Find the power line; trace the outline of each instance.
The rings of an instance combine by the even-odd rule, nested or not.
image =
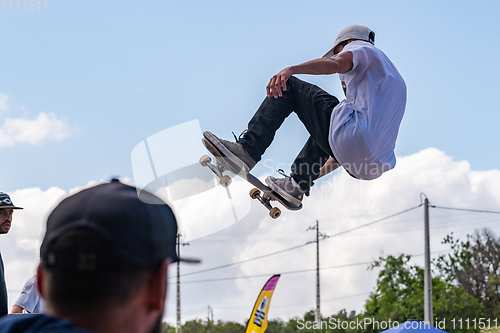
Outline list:
[[[232,277],[220,278],[200,280],[195,280],[181,282],[185,284],[189,283],[212,282],[230,280],[242,279],[262,277],[267,277],[271,274],[267,273],[265,274],[251,275]],[[364,262],[349,264],[318,268],[321,270],[340,268],[347,267],[355,266],[372,263],[372,261],[368,262]],[[307,269],[290,271],[280,273],[280,275],[301,273],[305,272],[316,271],[316,267],[311,269]]]
[[[260,259],[278,254],[297,249],[305,246],[312,243],[310,242],[303,244],[289,248],[248,259],[224,265],[214,267],[189,273],[183,274],[180,276],[187,276],[206,272],[216,270],[233,266],[252,261]],[[331,235],[325,235],[324,239],[332,238],[369,226],[378,223],[421,207],[424,204],[421,204],[410,208],[388,216],[353,228],[345,230],[335,234]],[[429,205],[433,208],[452,210],[465,211],[481,213],[485,213],[500,214],[500,212],[494,211],[466,209]]]
[[[362,293],[334,298],[323,300],[321,301],[325,303],[352,298],[367,295],[371,293],[372,292],[365,292],[363,293]],[[273,309],[288,308],[305,306],[311,304],[311,302],[306,302],[308,303],[304,303],[292,305],[281,305],[277,304],[273,305]]]
[[[203,270],[201,270],[181,275],[182,276],[187,276],[201,273],[215,270],[233,266],[236,265],[248,262],[255,260],[261,259],[265,257],[271,256],[285,252],[309,245],[306,243],[301,245],[300,245],[282,250],[267,254],[252,258],[237,262],[232,263]]]
[[[466,209],[460,208],[454,208],[450,207],[436,206],[432,205],[429,207],[433,208],[449,210],[464,211],[480,213],[487,213],[496,214],[500,214],[500,212],[496,211],[482,210]]]
[[[307,243],[296,246],[278,251],[263,255],[257,257],[251,258],[237,262],[227,264],[193,272],[182,274],[181,277],[186,276],[202,273],[229,267],[252,261],[260,259],[282,253],[300,248],[305,246],[311,244],[311,242],[307,242]],[[405,210],[404,210],[386,217],[355,227],[338,233],[333,235],[325,235],[325,238],[332,238],[356,230],[363,228],[388,219],[402,214],[420,207],[422,204],[419,205]]]
[[[402,214],[420,207],[423,205],[421,203],[420,205],[413,207],[397,213],[391,215],[374,221],[365,224],[349,229],[343,231],[336,234],[330,235],[326,235],[325,239],[326,238],[331,238],[356,230],[360,229],[364,227],[372,225],[376,223],[381,222],[388,219]]]
[[[305,306],[311,304],[311,302],[300,302],[302,303],[297,303],[284,305],[278,304],[273,304],[273,309],[297,307]],[[364,292],[362,293],[356,294],[338,297],[325,300],[322,302],[329,302],[346,299],[370,294],[372,292]],[[247,305],[246,307],[213,307],[213,309],[223,310],[227,311],[228,310],[246,310],[248,309]]]
[[[264,277],[268,277],[275,273],[264,273],[266,274],[247,275],[231,277],[220,278],[197,280],[193,280],[181,282],[183,284],[195,283],[214,282],[231,280],[246,279]],[[363,262],[339,265],[324,267],[320,267],[319,270],[324,270],[341,268],[357,266],[363,265],[367,265],[373,263],[373,261],[367,261]],[[290,271],[283,272],[279,273],[282,275],[302,273],[316,271],[317,268],[312,268],[310,269],[306,269]],[[442,250],[431,252],[431,254],[434,254],[446,252],[450,252],[452,250]],[[422,252],[421,254],[410,254],[411,257],[415,257],[424,256]]]
[[[295,246],[285,249],[240,261],[206,269],[184,274],[180,276],[187,276],[212,271],[237,265],[261,259],[286,252],[300,248],[315,242],[307,242],[307,243]],[[412,207],[377,220],[367,223],[330,235],[325,235],[321,240],[328,238],[332,238],[370,226],[416,209],[424,205],[422,202],[419,206]],[[267,277],[271,274],[259,274],[257,275],[252,275],[198,280],[184,281],[183,284],[210,282],[255,278]],[[315,271],[338,268],[371,264],[374,261],[369,261],[335,266],[298,270],[283,272],[280,274],[294,274]],[[427,207],[448,210],[462,211],[476,213],[500,214],[500,211],[481,210],[460,208],[448,207],[430,205],[426,199]],[[347,298],[365,294],[364,292],[363,294],[353,295],[345,297],[330,299],[324,301],[333,301],[339,299]],[[316,242],[318,246],[319,240],[317,236]],[[419,256],[424,254],[412,255],[413,256]],[[441,253],[446,251],[437,251]]]
[[[346,296],[340,297],[329,299],[323,300],[323,302],[329,302],[334,301],[341,300],[349,298],[358,297],[364,295],[366,295],[371,293],[373,292],[363,292],[365,293],[361,293],[353,295]]]

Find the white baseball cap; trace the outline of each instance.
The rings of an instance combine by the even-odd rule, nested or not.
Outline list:
[[[364,26],[358,25],[351,25],[341,30],[337,36],[334,44],[333,48],[326,53],[322,58],[330,57],[334,55],[334,49],[341,43],[350,39],[362,40],[374,44],[375,34],[372,30]]]

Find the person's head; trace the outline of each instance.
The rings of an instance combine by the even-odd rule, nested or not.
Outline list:
[[[12,220],[13,214],[15,209],[23,209],[23,208],[15,206],[11,200],[8,194],[0,192],[0,234],[5,234],[9,232],[11,227]]]
[[[374,44],[375,37],[375,33],[367,27],[359,25],[351,25],[341,30],[337,36],[332,49],[331,49],[322,57],[330,57],[337,54],[342,51],[345,46],[351,42],[356,40],[360,40],[368,42]]]
[[[38,286],[41,293],[46,300],[48,313],[71,320],[76,324],[90,320],[94,326],[82,326],[89,329],[95,329],[95,322],[117,320],[116,313],[139,317],[145,331],[153,331],[161,327],[167,284],[167,267],[169,263],[181,260],[175,251],[176,246],[177,226],[175,217],[170,207],[158,197],[146,192],[141,193],[142,202],[138,197],[137,189],[114,180],[82,191],[66,198],[54,209],[48,218],[46,232],[41,248],[41,263],[38,270]]]

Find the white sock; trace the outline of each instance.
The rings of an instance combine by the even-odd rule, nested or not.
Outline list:
[[[291,180],[292,184],[296,187],[299,187],[300,189],[300,185],[296,183],[296,182],[292,176]]]

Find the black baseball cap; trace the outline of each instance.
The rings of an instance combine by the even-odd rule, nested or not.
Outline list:
[[[11,200],[9,195],[3,192],[0,192],[0,209],[8,209],[6,208],[13,209],[24,209],[21,207],[16,207]]]
[[[77,268],[82,266],[82,260],[88,260],[89,253],[61,253],[53,250],[52,245],[58,237],[69,231],[81,228],[90,230],[98,234],[107,244],[111,250],[107,258],[93,258],[97,265],[84,265],[88,271],[104,265],[123,270],[151,270],[157,268],[165,259],[169,258],[173,261],[199,262],[199,260],[179,258],[176,252],[177,224],[173,211],[165,202],[158,197],[146,191],[142,191],[140,200],[136,188],[122,183],[116,178],[111,181],[83,190],[66,198],[58,204],[48,217],[46,231],[41,247],[42,265],[46,268]]]

